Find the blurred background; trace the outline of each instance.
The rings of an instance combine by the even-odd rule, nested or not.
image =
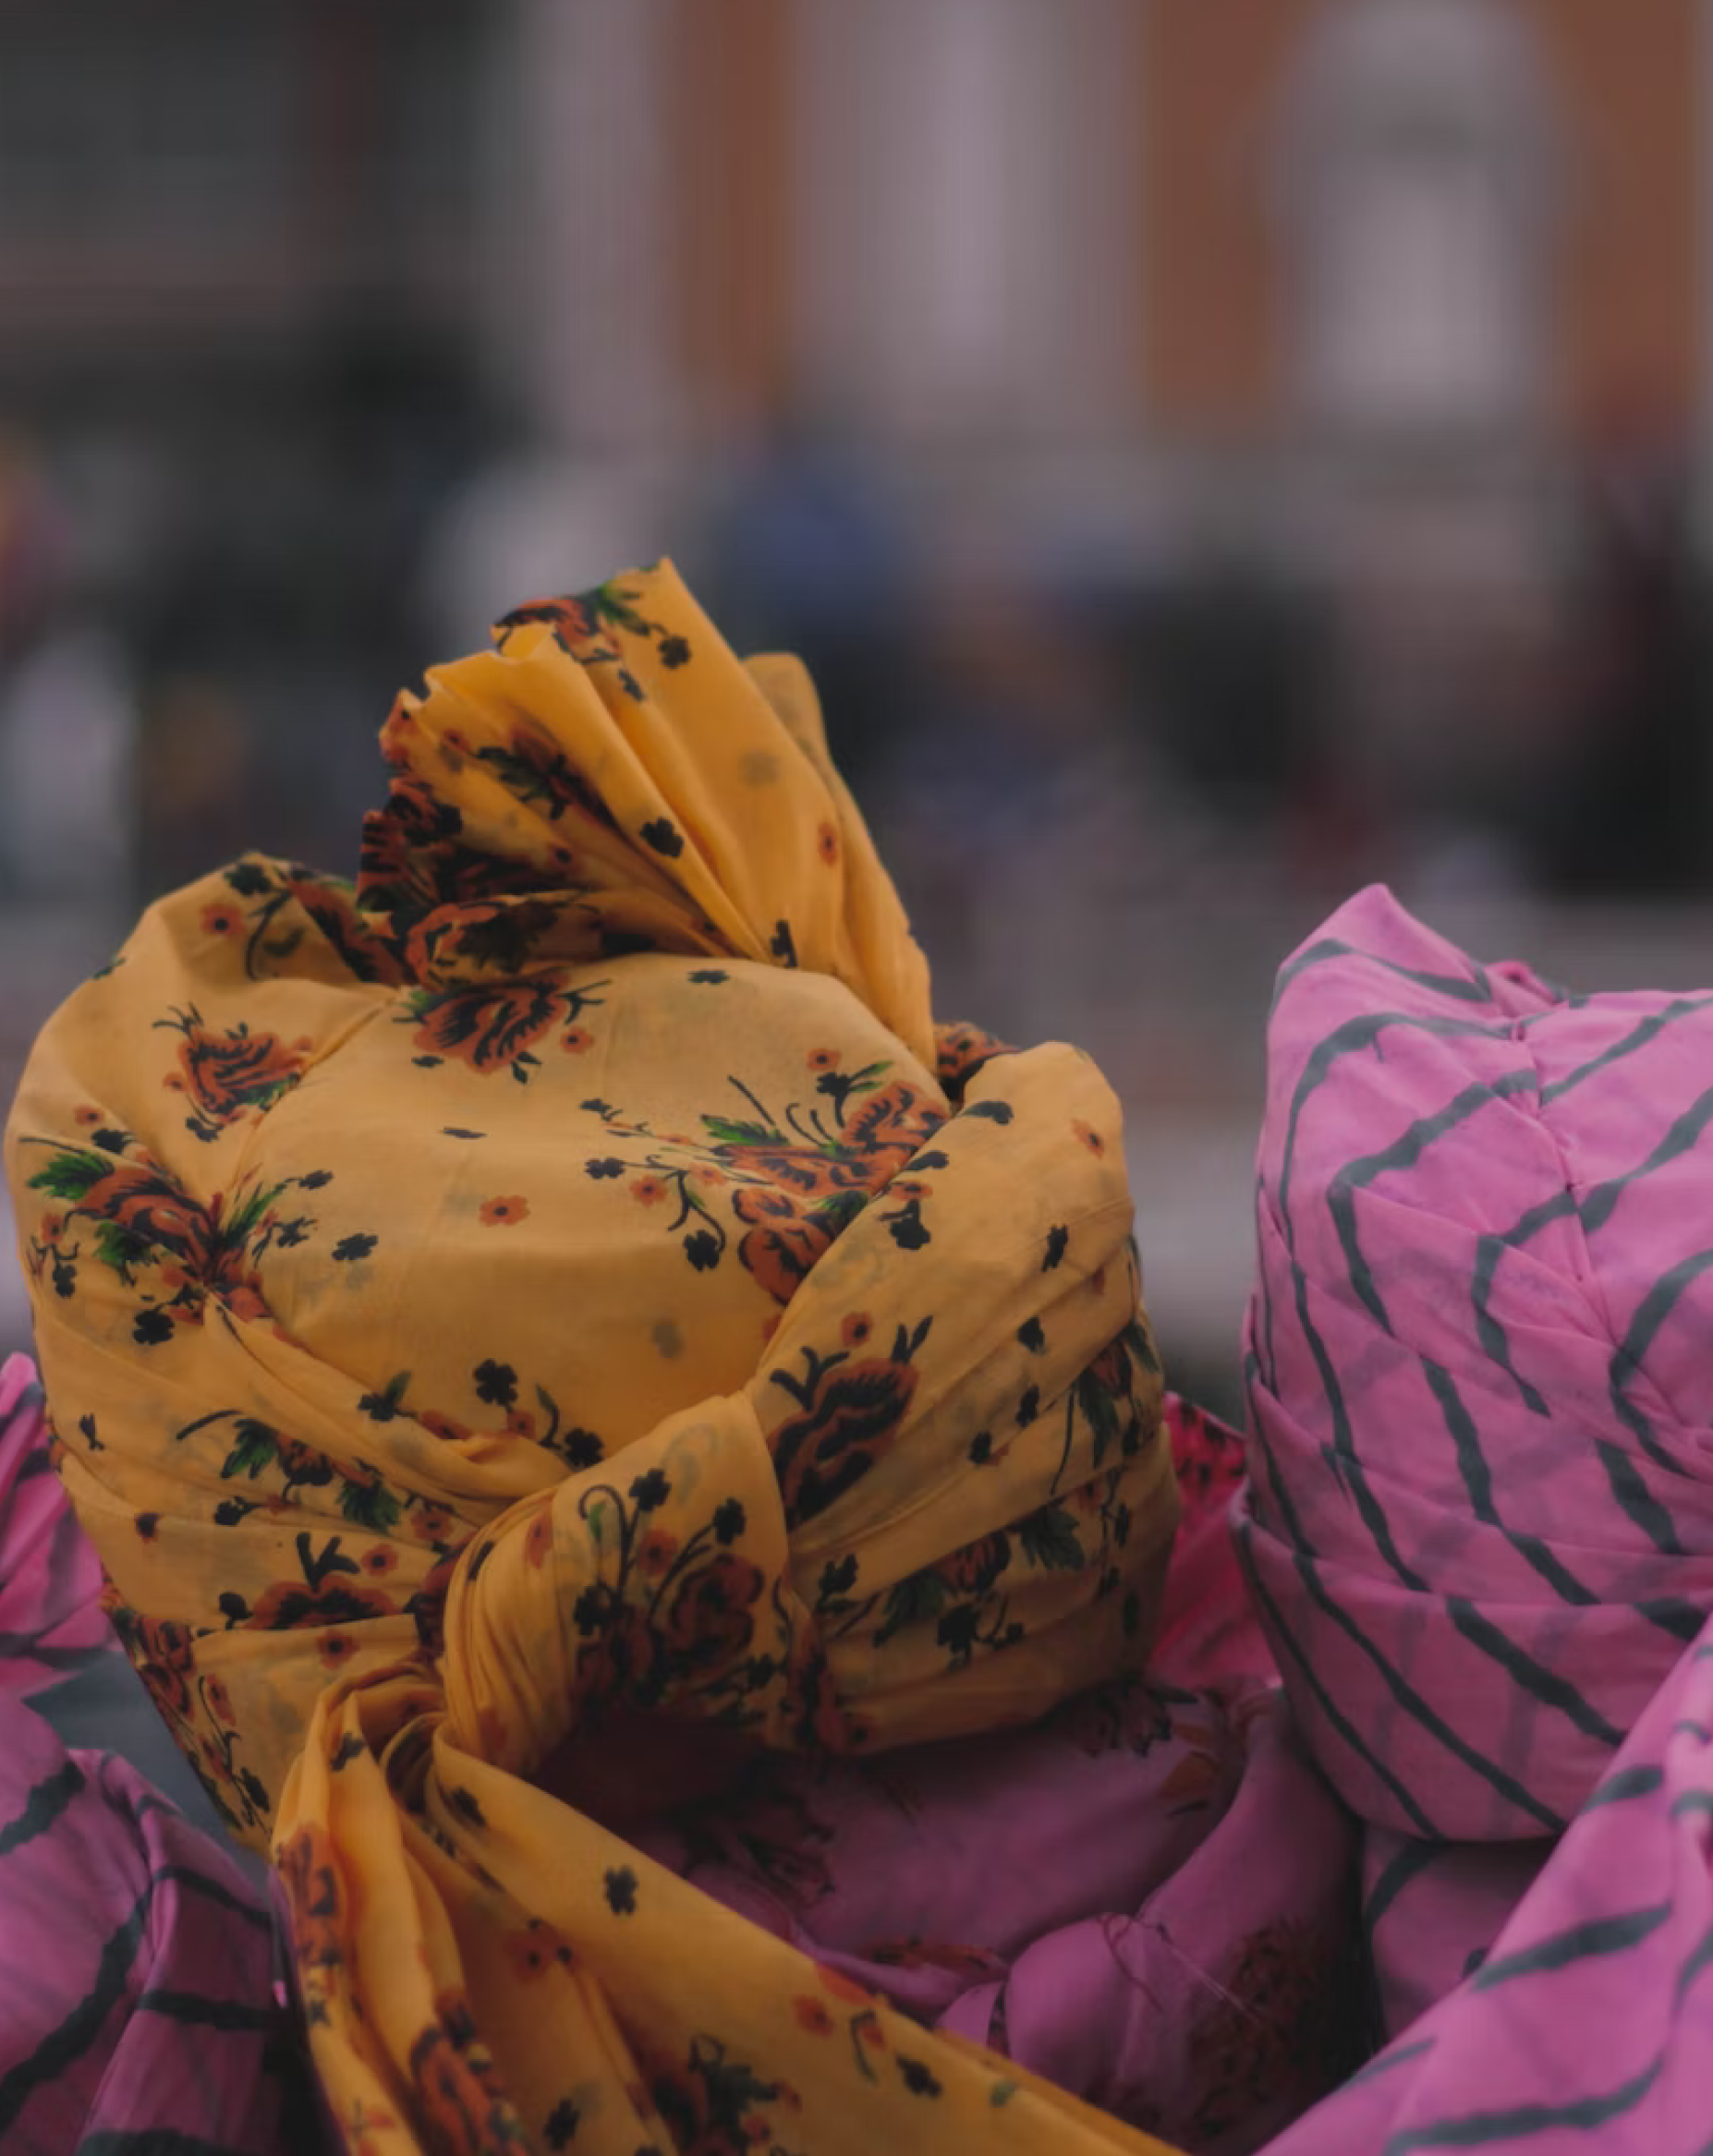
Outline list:
[[[669,551],[739,647],[795,647],[818,675],[832,737],[936,965],[940,1006],[1023,1041],[1068,1034],[1097,1052],[1124,1096],[1150,1302],[1173,1374],[1230,1402],[1270,973],[1333,902],[1375,877],[1486,957],[1514,952],[1582,987],[1705,982],[1713,975],[1713,656],[1705,599],[1713,517],[1713,8],[1704,0],[0,0],[0,1082],[8,1093],[34,1027],[155,893],[252,844],[349,870],[359,815],[383,790],[373,738],[396,687],[475,641],[506,606]],[[0,1345],[28,1323],[8,1259],[0,1266]]]

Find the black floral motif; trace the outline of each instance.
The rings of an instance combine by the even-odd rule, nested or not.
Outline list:
[[[632,1481],[629,1493],[639,1511],[646,1512],[655,1509],[665,1503],[670,1494],[670,1484],[663,1471],[654,1467]]]
[[[677,858],[684,852],[684,839],[670,820],[662,817],[641,825],[639,835],[653,851],[670,858]]]
[[[485,1403],[509,1409],[516,1404],[517,1394],[516,1374],[511,1366],[490,1358],[478,1364],[472,1374],[478,1398]]]

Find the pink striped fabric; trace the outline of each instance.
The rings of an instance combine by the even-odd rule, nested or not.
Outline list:
[[[1713,2147],[1713,1889],[1708,1879],[1713,1762],[1713,995],[1565,996],[1518,965],[1476,965],[1377,890],[1357,896],[1282,968],[1273,1016],[1257,1200],[1260,1268],[1245,1335],[1251,1483],[1236,1511],[1240,1551],[1303,1734],[1325,1774],[1366,1826],[1368,1943],[1396,2044],[1277,2144],[1278,2156],[1469,2148],[1683,2156]]]
[[[289,2021],[274,1992],[274,1935],[269,1908],[231,1859],[115,1755],[68,1750],[26,1700],[95,1657],[124,1664],[97,1604],[100,1568],[70,1516],[47,1456],[39,1390],[30,1363],[16,1356],[0,1367],[0,2147],[35,2156],[268,2156],[317,2146]]]

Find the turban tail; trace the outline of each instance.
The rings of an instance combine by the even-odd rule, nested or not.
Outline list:
[[[73,996],[38,1043],[7,1129],[7,1160],[68,1491],[103,1558],[120,1635],[226,1819],[282,1865],[317,2065],[353,2148],[637,2148],[929,2149],[1144,2145],[989,2054],[934,2035],[699,1895],[563,1798],[618,1712],[675,1728],[686,1772],[725,1732],[778,1748],[877,1749],[1025,1720],[1145,1655],[1177,1509],[1134,1251],[1117,1103],[1089,1061],[1061,1046],[1014,1055],[929,1018],[926,969],[856,811],[829,764],[808,678],[787,660],[739,664],[665,568],[509,616],[493,651],[437,671],[387,723],[391,799],[369,822],[356,886],[253,855],[154,906],[113,966]]]

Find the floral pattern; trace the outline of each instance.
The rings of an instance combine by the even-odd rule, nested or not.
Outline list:
[[[300,1079],[314,1043],[303,1036],[287,1046],[273,1032],[252,1032],[245,1022],[221,1033],[207,1028],[193,1006],[158,1023],[181,1035],[177,1069],[168,1073],[163,1084],[186,1095],[190,1109],[185,1127],[204,1142],[215,1138],[223,1128],[240,1116],[258,1117]]]
[[[585,1171],[595,1181],[626,1177],[631,1197],[650,1208],[671,1201],[665,1231],[681,1235],[686,1256],[697,1271],[717,1266],[731,1243],[731,1232],[714,1199],[726,1189],[734,1219],[743,1229],[735,1246],[738,1261],[779,1304],[785,1305],[830,1246],[877,1193],[888,1190],[901,1202],[890,1219],[894,1242],[903,1249],[919,1248],[928,1240],[919,1219],[926,1184],[897,1180],[904,1168],[936,1165],[922,1150],[944,1121],[944,1113],[904,1080],[887,1080],[890,1064],[879,1060],[844,1073],[834,1049],[817,1049],[807,1060],[821,1106],[792,1102],[777,1116],[737,1077],[726,1081],[750,1111],[749,1115],[701,1114],[702,1143],[663,1145],[647,1122],[628,1119],[605,1100],[586,1103],[615,1138],[646,1145],[591,1157]]]
[[[92,1145],[48,1145],[26,1186],[59,1203],[42,1214],[23,1250],[30,1278],[49,1281],[57,1299],[69,1302],[79,1291],[79,1266],[93,1261],[135,1293],[134,1338],[140,1346],[163,1345],[179,1324],[200,1324],[211,1299],[228,1318],[239,1320],[271,1316],[259,1272],[267,1252],[308,1242],[317,1227],[312,1214],[287,1209],[291,1193],[322,1189],[333,1178],[322,1169],[268,1184],[253,1177],[241,1183],[229,1205],[220,1193],[201,1205],[130,1133],[97,1128]]]
[[[581,1053],[589,1038],[578,1023],[587,1010],[600,1006],[595,986],[570,988],[560,976],[547,975],[524,980],[441,991],[415,990],[406,999],[407,1008],[399,1022],[412,1026],[419,1067],[431,1068],[443,1060],[456,1060],[484,1075],[504,1071],[522,1084],[541,1067],[535,1050],[556,1034],[562,1046]]]
[[[440,670],[386,721],[390,798],[367,823],[356,885],[252,854],[161,904],[148,931],[51,1026],[8,1129],[8,1164],[72,1491],[103,1545],[114,1619],[163,1714],[237,1832],[278,1852],[315,2057],[348,2143],[378,2153],[575,2147],[584,2118],[613,2146],[811,2156],[857,2102],[898,2153],[1036,2147],[1043,2121],[1085,2156],[1106,2138],[1085,2116],[919,2027],[880,1993],[737,1920],[551,1791],[558,1748],[631,1716],[691,1772],[723,1745],[825,1760],[1038,1714],[1139,1656],[1175,1514],[1152,1349],[1139,1313],[1114,1102],[1084,1058],[931,1025],[924,966],[859,820],[827,772],[808,694],[768,661],[741,665],[664,570],[518,610],[493,651]],[[384,1961],[353,1952],[362,1909],[407,1875],[418,1900]],[[782,1816],[755,1827],[754,1850],[816,1892],[817,1843]],[[634,2015],[664,1956],[698,1980]],[[958,1948],[895,1936],[904,1972]],[[526,2017],[539,2042],[490,2041]]]

